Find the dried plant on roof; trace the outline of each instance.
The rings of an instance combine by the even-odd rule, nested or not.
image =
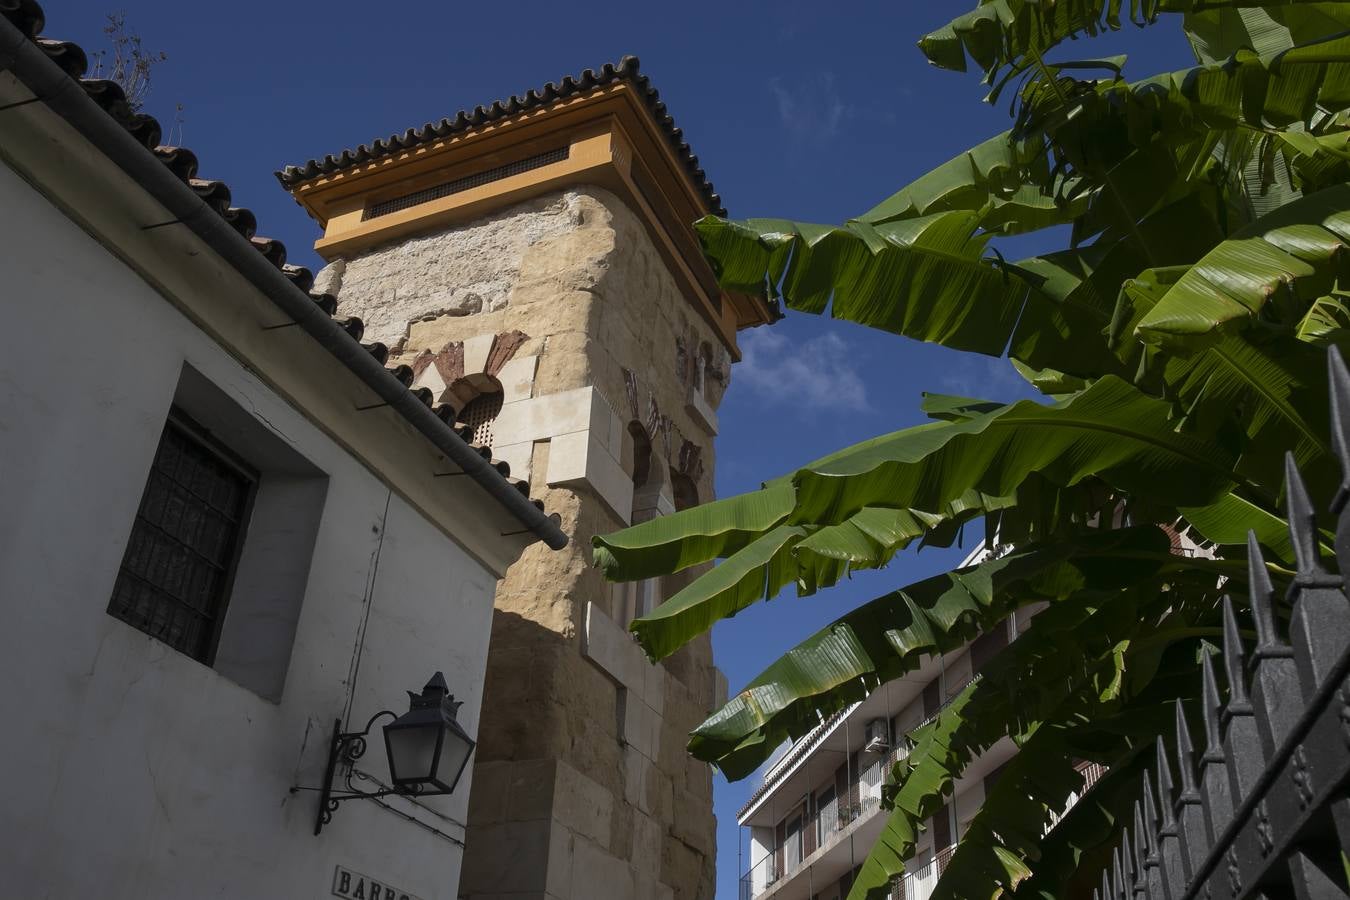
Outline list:
[[[109,40],[110,47],[92,53],[91,77],[108,79],[115,82],[123,89],[128,103],[134,111],[140,111],[150,91],[154,67],[168,59],[166,52],[146,50],[140,35],[128,30],[125,11],[117,11],[107,15],[107,23],[102,30]]]

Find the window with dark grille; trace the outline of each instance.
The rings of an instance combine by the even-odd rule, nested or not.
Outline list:
[[[483,446],[491,446],[493,441],[493,424],[503,405],[503,394],[499,391],[490,391],[478,395],[466,405],[458,417],[461,422],[473,429],[472,443]]]
[[[255,473],[214,442],[187,417],[174,410],[164,428],[108,609],[109,613],[199,661],[211,664],[257,478]]]

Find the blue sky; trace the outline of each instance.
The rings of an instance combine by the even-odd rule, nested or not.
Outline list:
[[[318,229],[276,184],[272,171],[507,96],[631,53],[638,55],[734,216],[771,215],[834,223],[860,213],[936,164],[1008,126],[1007,108],[984,106],[978,78],[930,68],[913,44],[919,36],[973,6],[974,0],[900,3],[694,2],[589,7],[525,2],[507,4],[303,2],[184,4],[179,0],[118,0],[65,3],[47,0],[47,34],[99,48],[104,14],[120,8],[148,48],[170,55],[157,70],[147,109],[170,128],[182,103],[181,139],[201,160],[201,175],[230,183],[236,203],[256,211],[261,233],[284,240],[293,262],[319,266],[310,248]],[[798,316],[744,336],[746,352],[721,411],[717,451],[719,495],[737,493],[842,445],[918,422],[922,389],[1011,399],[1025,393],[1006,362],[968,357],[839,323]],[[865,574],[816,598],[782,598],[715,627],[715,656],[735,691],[794,643],[867,598],[952,566],[961,550],[902,554],[886,571]],[[1130,52],[1126,75],[1136,77],[1191,64],[1174,20],[1144,32],[1135,29],[1065,46],[1061,59]],[[718,898],[736,898],[738,838],[734,817],[755,779],[729,784],[715,781],[719,831]],[[1013,258],[1051,248],[1054,242],[1036,235],[1000,245]]]

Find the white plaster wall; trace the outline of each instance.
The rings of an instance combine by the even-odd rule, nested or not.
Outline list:
[[[0,667],[5,795],[0,807],[0,868],[9,894],[49,898],[328,897],[337,863],[428,899],[456,897],[460,846],[367,801],[344,804],[320,838],[312,836],[316,796],[288,794],[291,784],[318,785],[332,725],[350,701],[353,727],[382,707],[406,710],[406,694],[439,668],[464,704],[459,719],[476,735],[495,581],[490,573],[219,347],[145,283],[0,162],[0,309],[9,341],[0,362]],[[106,607],[164,419],[184,363],[192,365],[328,475],[329,484],[283,696],[272,703],[106,614]],[[461,840],[471,774],[451,797],[426,800],[443,818],[394,797],[390,804]],[[388,778],[378,738],[367,757],[375,774]]]

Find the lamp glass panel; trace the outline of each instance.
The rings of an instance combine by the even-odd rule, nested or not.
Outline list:
[[[453,728],[447,728],[441,750],[440,758],[436,773],[436,780],[448,790],[452,789],[473,748],[473,744]]]
[[[436,758],[437,741],[441,728],[433,722],[409,727],[395,727],[387,729],[387,740],[391,773],[395,782],[401,783],[425,781],[431,776]]]

